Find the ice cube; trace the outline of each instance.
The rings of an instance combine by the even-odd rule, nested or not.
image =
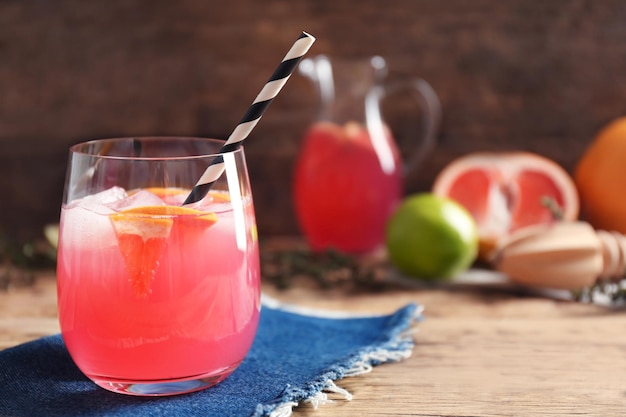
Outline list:
[[[206,197],[201,200],[197,202],[187,206],[187,207],[202,211],[211,212],[215,212],[217,213],[227,211],[232,208],[231,199],[230,195],[227,193],[222,191],[214,192],[209,193]]]
[[[126,192],[123,188],[116,186],[113,187],[98,193],[87,196],[81,199],[72,201],[67,207],[69,209],[77,206],[97,212],[101,212],[103,211],[110,212],[110,209],[105,206],[124,199],[128,196]]]
[[[116,211],[108,205],[113,205],[117,202],[124,201],[128,196],[125,190],[119,186],[115,186],[106,190],[83,198],[72,202],[63,209],[61,225],[62,231],[62,239],[67,242],[83,247],[96,248],[103,248],[115,244],[115,236],[108,216]]]
[[[119,199],[106,204],[111,209],[118,211],[135,207],[156,206],[161,206],[165,205],[162,199],[156,195],[146,190],[140,190],[133,193],[127,197],[123,199]]]
[[[63,209],[61,219],[61,238],[65,245],[76,246],[81,248],[102,249],[114,245],[116,241],[113,228],[109,219],[109,215],[115,211],[105,206],[97,205],[87,200],[86,204],[83,200],[82,204]]]

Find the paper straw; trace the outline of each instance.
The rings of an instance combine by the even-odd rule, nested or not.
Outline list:
[[[306,32],[302,32],[263,88],[218,153],[221,154],[237,150],[256,125],[269,105],[285,84],[302,58],[307,52],[315,41],[315,38]],[[206,195],[215,181],[220,177],[224,169],[223,155],[218,155],[213,159],[182,205],[191,204],[202,200]]]

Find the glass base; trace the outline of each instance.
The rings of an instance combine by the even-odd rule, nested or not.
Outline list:
[[[233,366],[218,373],[204,374],[200,376],[169,380],[147,381],[131,381],[117,380],[91,376],[90,379],[99,386],[107,390],[118,393],[137,396],[164,396],[184,394],[201,390],[208,388],[217,384],[230,375],[237,366]]]

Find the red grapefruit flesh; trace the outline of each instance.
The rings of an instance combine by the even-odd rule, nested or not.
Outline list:
[[[434,194],[451,198],[463,205],[472,215],[478,224],[482,259],[489,258],[489,252],[501,238],[522,227],[555,221],[555,208],[563,220],[574,220],[578,218],[579,210],[579,198],[573,179],[563,168],[553,161],[537,154],[526,152],[509,152],[497,153],[477,152],[463,156],[453,161],[442,170],[435,180],[433,190]]]
[[[213,225],[217,220],[217,215],[184,207],[172,206],[146,206],[127,209],[110,215],[110,219],[116,234],[120,251],[126,265],[132,287],[138,296],[147,296],[150,292],[150,287],[158,263],[165,249],[170,235],[184,235],[188,237],[193,234],[200,233],[205,229]]]

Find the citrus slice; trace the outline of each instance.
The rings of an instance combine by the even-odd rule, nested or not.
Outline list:
[[[217,215],[184,207],[170,206],[146,206],[127,209],[110,215],[110,219],[113,225],[121,253],[125,263],[133,289],[137,295],[142,296],[149,294],[152,281],[168,239],[174,227],[184,228],[179,233],[191,233],[197,230],[203,230],[213,225],[217,220]]]
[[[435,179],[432,190],[435,194],[452,198],[461,204],[472,214],[479,228],[480,258],[486,259],[501,238],[522,227],[553,222],[557,217],[566,220],[576,220],[579,212],[579,199],[576,187],[572,178],[564,169],[552,160],[530,152],[504,152],[498,153],[476,152],[461,157],[453,161],[444,168]]]

